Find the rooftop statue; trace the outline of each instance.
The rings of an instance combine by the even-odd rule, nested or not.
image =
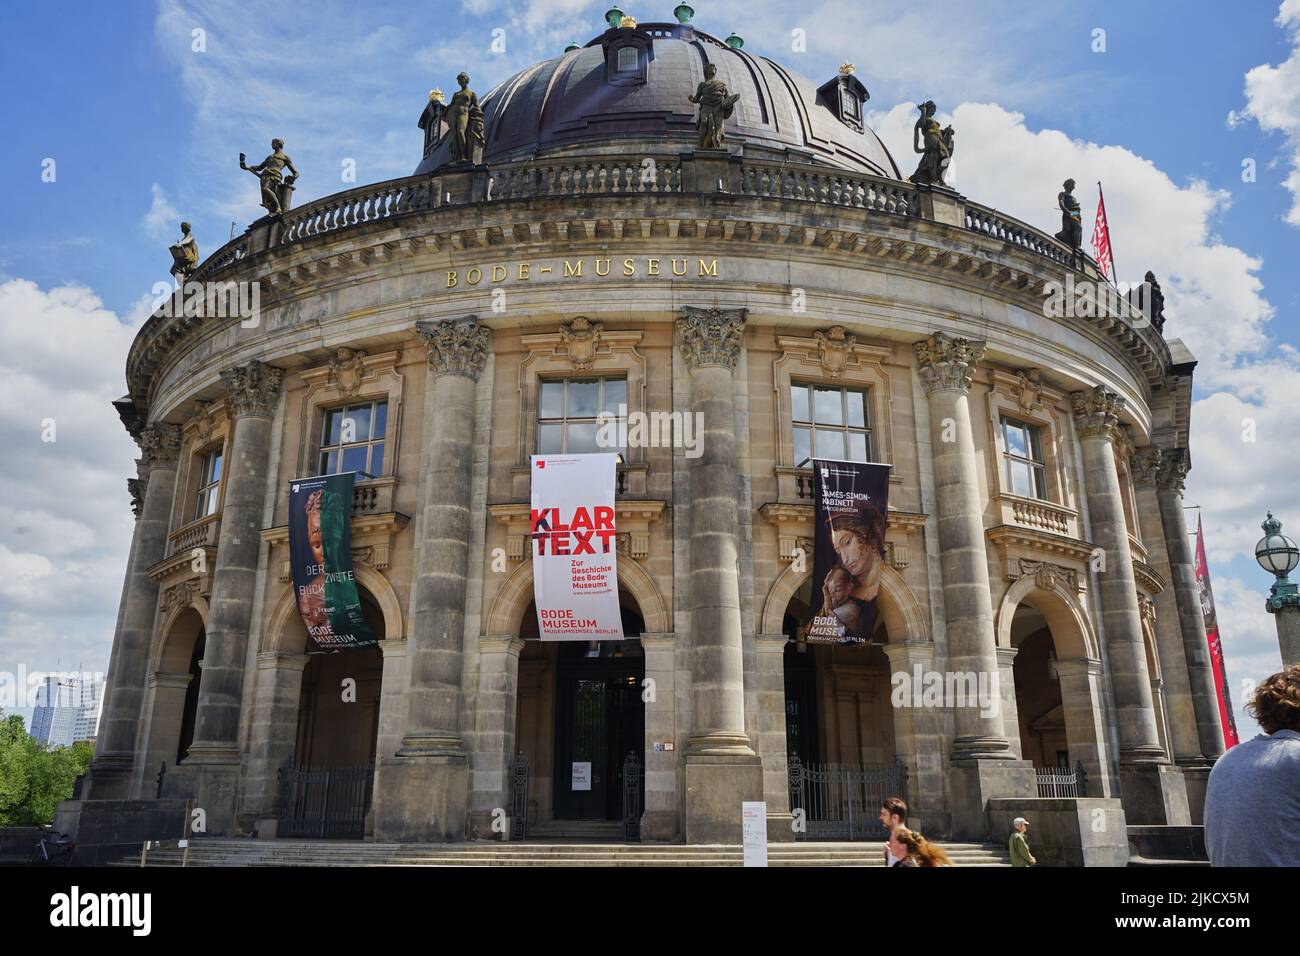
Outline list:
[[[932,100],[918,105],[920,115],[914,126],[914,151],[922,155],[921,161],[909,181],[919,185],[944,185],[944,178],[954,150],[954,131],[951,125],[941,130],[938,121],[934,118],[937,108]]]
[[[184,283],[196,269],[200,258],[199,250],[195,238],[191,233],[191,224],[187,222],[181,222],[182,237],[177,243],[170,246],[169,250],[173,257],[173,265],[170,271],[174,279],[180,284]]]
[[[700,105],[697,126],[699,135],[698,144],[701,149],[722,149],[725,137],[724,130],[725,121],[733,115],[735,103],[740,99],[740,94],[729,94],[724,82],[716,78],[717,66],[710,62],[705,69],[705,80],[698,85],[696,93],[688,98],[690,102]]]
[[[271,144],[273,152],[259,164],[251,167],[246,164],[246,155],[240,152],[240,168],[257,175],[260,181],[262,198],[261,205],[267,209],[269,215],[281,215],[287,206],[287,195],[282,186],[291,187],[296,180],[298,172],[291,159],[283,150],[284,141],[276,137]],[[290,172],[290,176],[282,178],[283,170],[287,168]]]
[[[460,88],[452,97],[446,109],[446,120],[449,126],[451,163],[456,164],[473,163],[477,161],[485,142],[484,133],[484,115],[476,94],[468,88],[470,80],[469,75],[463,72],[456,77]]]
[[[1062,230],[1055,234],[1056,238],[1074,250],[1080,250],[1082,240],[1081,207],[1079,202],[1073,193],[1076,184],[1073,179],[1067,179],[1063,185],[1063,191],[1058,194],[1058,205],[1062,213]]]

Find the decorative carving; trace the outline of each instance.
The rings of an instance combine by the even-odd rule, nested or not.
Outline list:
[[[1125,408],[1124,399],[1102,386],[1097,386],[1090,389],[1070,394],[1076,428],[1081,439],[1100,438],[1113,441],[1119,422],[1118,414]]]
[[[1135,450],[1130,460],[1129,469],[1135,485],[1139,487],[1154,486],[1162,461],[1162,452],[1157,446],[1145,446]]]
[[[478,324],[476,316],[470,316],[463,320],[434,322],[421,320],[415,323],[416,332],[427,345],[429,362],[436,375],[459,375],[477,382],[486,364],[491,337],[490,330]]]
[[[191,224],[187,222],[181,222],[182,238],[176,243],[170,246],[169,250],[173,258],[173,263],[170,272],[178,284],[183,283],[192,275],[197,268],[200,257],[199,248],[195,238],[191,233]]]
[[[1126,468],[1134,452],[1135,447],[1130,426],[1121,424],[1115,430],[1113,436],[1116,460],[1125,463]]]
[[[960,337],[953,337],[941,332],[935,332],[929,338],[914,344],[914,349],[919,365],[920,378],[927,393],[943,390],[969,390],[975,367],[984,355],[986,346],[984,341],[973,341]]]
[[[1042,396],[1043,386],[1041,380],[1041,373],[1039,369],[1035,368],[1015,372],[1017,385],[1014,396],[1018,406],[1022,413],[1029,414],[1043,405]]]
[[[705,68],[705,80],[698,84],[696,93],[688,97],[689,102],[699,105],[697,124],[699,148],[717,150],[723,148],[725,137],[724,122],[732,116],[739,94],[729,94],[726,84],[717,78],[717,64],[709,63]]]
[[[365,361],[367,352],[341,347],[329,363],[329,383],[337,387],[343,397],[350,399],[355,395],[361,386],[365,371]]]
[[[562,323],[559,330],[561,340],[565,345],[574,371],[588,371],[593,365],[603,329],[603,323],[591,321],[584,317],[580,316],[567,323]]]
[[[222,382],[229,393],[231,408],[235,418],[247,417],[273,418],[274,408],[280,395],[284,374],[282,370],[253,359],[245,365],[223,370],[220,374]]]
[[[170,469],[175,468],[179,457],[181,438],[179,426],[161,422],[155,422],[145,427],[140,434],[139,443],[142,455],[139,461],[141,477],[145,476],[152,470],[162,468]]]
[[[1151,628],[1155,628],[1156,618],[1156,608],[1154,600],[1149,595],[1138,593],[1139,612],[1143,623]]]
[[[145,494],[147,485],[147,477],[139,478],[127,478],[128,490],[132,499],[131,505],[134,516],[138,519],[142,515]]]
[[[181,582],[166,589],[163,594],[162,601],[162,607],[165,613],[191,606],[194,598],[200,593],[200,581],[192,579]]]
[[[689,372],[707,366],[722,366],[733,372],[739,357],[747,309],[705,309],[687,306],[682,317],[677,323],[680,345]]]
[[[270,216],[278,216],[289,208],[291,196],[298,172],[291,159],[283,150],[284,144],[283,140],[276,138],[271,141],[272,152],[260,164],[251,167],[247,165],[245,153],[240,153],[240,168],[258,176],[261,189],[261,204]],[[291,174],[282,178],[283,171],[286,167]]]
[[[1059,586],[1076,592],[1080,590],[1078,570],[1051,563],[1022,558],[1018,560],[1018,573],[1011,576],[1016,579],[1026,576],[1033,576],[1036,588],[1049,592]]]
[[[856,335],[846,333],[843,326],[836,325],[825,332],[818,331],[813,334],[817,344],[819,359],[826,374],[834,379],[841,377],[854,350],[857,340]]]
[[[1160,466],[1156,476],[1156,481],[1158,489],[1175,491],[1181,496],[1184,492],[1185,477],[1190,469],[1190,457],[1187,448],[1175,448],[1162,451]]]
[[[944,185],[944,178],[954,151],[954,131],[951,125],[941,130],[935,116],[937,108],[933,101],[927,101],[917,106],[921,114],[914,125],[914,151],[922,156],[917,169],[908,180],[918,185]]]
[[[203,401],[196,401],[194,414],[191,420],[196,443],[200,446],[206,445],[211,439],[213,431],[213,423],[209,415],[214,403]]]

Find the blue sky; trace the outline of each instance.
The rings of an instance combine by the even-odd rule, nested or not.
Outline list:
[[[12,399],[0,410],[0,439],[21,464],[0,481],[0,671],[106,666],[131,523],[124,483],[136,454],[106,402],[122,393],[124,352],[157,283],[166,279],[179,218],[190,219],[205,255],[259,214],[255,179],[236,168],[239,151],[259,160],[279,135],[302,172],[296,203],[350,187],[341,170],[352,159],[358,184],[409,174],[421,156],[417,118],[432,87],[451,89],[458,70],[468,69],[480,94],[525,66],[599,33],[606,4],[573,0],[245,4],[173,0],[49,3],[8,0],[0,10],[0,73],[7,121],[0,153],[6,225],[0,235],[0,367]],[[1203,506],[1234,694],[1279,664],[1271,620],[1261,611],[1267,581],[1248,555],[1267,506],[1300,533],[1300,503],[1292,505],[1300,442],[1288,396],[1299,393],[1300,235],[1300,0],[1092,2],[866,3],[698,0],[695,25],[720,37],[735,29],[755,51],[820,81],[849,59],[871,92],[874,124],[902,167],[910,167],[909,132],[916,102],[931,97],[957,129],[956,186],[968,196],[1055,231],[1054,192],[1066,175],[1077,178],[1090,232],[1097,179],[1104,180],[1121,280],[1154,269],[1168,293],[1169,336],[1182,336],[1200,360],[1187,502]],[[671,20],[672,0],[622,7],[642,21]],[[40,442],[40,421],[58,422],[58,441]],[[56,162],[54,182],[41,180],[46,158]],[[1255,182],[1241,178],[1246,159],[1255,162]],[[1242,440],[1247,418],[1255,424],[1255,441]],[[801,30],[807,49],[791,48]]]

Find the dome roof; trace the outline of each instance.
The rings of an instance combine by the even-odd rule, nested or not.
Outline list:
[[[584,46],[526,69],[479,97],[484,113],[484,164],[493,165],[545,154],[645,151],[690,150],[697,146],[696,107],[688,99],[704,79],[704,69],[711,62],[730,93],[741,95],[725,128],[727,147],[743,146],[747,156],[769,155],[902,179],[889,151],[863,121],[867,90],[847,71],[819,87],[771,60],[732,47],[686,24],[666,23],[608,30]],[[415,174],[429,173],[448,162],[450,142],[444,135],[419,165]]]

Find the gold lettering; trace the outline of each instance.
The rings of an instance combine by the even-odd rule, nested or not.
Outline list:
[[[672,258],[672,264],[673,274],[676,276],[686,276],[688,260],[685,258]],[[680,270],[678,265],[680,261]]]
[[[482,270],[476,267],[470,269],[467,273],[466,280],[468,285],[476,285],[482,280]]]
[[[703,276],[708,275],[718,277],[717,261],[715,257],[707,267],[703,259],[699,259],[699,276]]]
[[[447,277],[446,288],[454,288],[458,283],[458,276],[456,271],[452,270],[447,272]]]
[[[623,265],[623,274],[626,276],[631,276],[635,275],[635,265],[634,260],[630,258],[625,258]]]
[[[647,275],[656,276],[660,274],[659,269],[659,265],[660,259],[657,257],[651,257],[647,259]]]
[[[518,266],[518,271],[517,276],[519,280],[528,280],[530,277],[529,273],[530,267],[530,263],[522,262]]]
[[[567,259],[564,264],[564,277],[582,277],[583,260],[579,259],[575,268]]]
[[[492,267],[492,282],[497,283],[504,282],[507,277],[507,270],[505,266],[498,265]]]
[[[609,274],[611,260],[607,258],[602,259],[598,258],[595,261],[596,276],[605,276]],[[602,267],[602,262],[604,263],[603,268]]]

